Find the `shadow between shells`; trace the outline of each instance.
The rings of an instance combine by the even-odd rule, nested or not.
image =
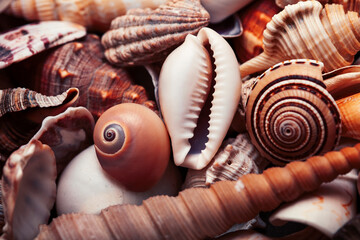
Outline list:
[[[0,3],[0,131],[1,191],[0,220],[1,238],[6,239],[321,239],[357,239],[360,234],[358,202],[359,193],[360,143],[360,69],[359,65],[360,35],[359,1],[214,1],[210,0],[114,1],[65,1],[61,0],[29,1],[11,0]]]

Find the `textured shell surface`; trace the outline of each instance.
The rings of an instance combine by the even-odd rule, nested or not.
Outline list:
[[[356,180],[357,174],[355,169],[348,174],[341,176],[329,183],[322,184],[316,191],[302,195],[301,197],[290,203],[284,204],[271,215],[270,220],[273,224],[281,225],[289,221],[302,223],[315,228],[322,232],[329,237],[331,237],[335,234],[337,230],[356,215]]]
[[[225,0],[221,1],[211,0],[201,0],[201,3],[208,12],[209,12],[210,16],[210,21],[213,23],[217,23],[222,21],[242,8],[251,2],[253,1],[251,0]]]
[[[360,22],[358,13],[350,11],[346,13],[342,5],[334,4],[328,4],[323,7],[318,1],[306,1],[295,4],[286,6],[284,10],[273,16],[272,20],[268,23],[263,35],[264,52],[257,56],[240,65],[241,76],[244,77],[250,74],[264,70],[279,62],[290,59],[299,58],[306,58],[318,60],[324,63],[324,71],[327,72],[345,66],[349,65],[354,61],[354,56],[360,48],[360,36],[359,32]]]
[[[269,211],[278,207],[280,203],[293,201],[305,192],[311,192],[318,188],[324,182],[330,182],[340,175],[360,167],[360,143],[352,147],[346,147],[338,151],[329,152],[323,156],[314,156],[303,162],[298,161],[289,163],[284,167],[274,167],[266,169],[262,174],[248,174],[241,177],[236,181],[221,181],[213,184],[209,189],[199,188],[191,188],[180,192],[177,197],[157,196],[145,200],[141,206],[127,205],[116,205],[103,210],[100,214],[95,215],[87,214],[64,214],[54,219],[50,225],[40,227],[40,233],[36,239],[62,238],[87,238],[91,237],[105,239],[118,239],[122,238],[131,239],[159,239],[163,238],[178,239],[203,239],[217,236],[227,230],[235,223],[243,222],[253,218],[261,211]],[[87,228],[88,231],[78,230],[95,224],[97,228]]]
[[[38,132],[36,132],[32,138],[40,141],[50,147],[54,153],[56,160],[56,165],[58,176],[73,157],[93,143],[92,136],[95,123],[93,116],[85,107],[69,107],[63,112],[54,116],[49,116],[44,119]]]
[[[5,67],[11,64],[25,59],[35,54],[47,49],[85,36],[86,32],[85,28],[80,25],[68,22],[58,21],[43,21],[45,22],[31,23],[25,25],[1,34],[0,37],[0,69]]]
[[[173,164],[169,164],[166,170],[158,183],[146,191],[140,192],[129,191],[116,180],[105,172],[102,168],[96,155],[94,146],[92,145],[77,155],[67,166],[60,178],[57,188],[57,194],[56,207],[58,215],[77,212],[88,213],[100,213],[100,210],[112,205],[123,204],[133,204],[140,205],[142,201],[152,196],[159,195],[163,195],[176,196],[179,190],[182,179],[178,168]]]
[[[164,60],[168,54],[184,41],[187,34],[195,34],[203,27],[207,26],[209,22],[209,14],[202,6],[199,0],[183,0],[179,1],[171,1],[153,10],[149,9],[139,9],[129,10],[126,15],[114,19],[111,24],[110,30],[105,33],[102,38],[102,43],[105,48],[105,57],[113,64],[126,66],[131,65],[141,65]]]
[[[197,169],[202,169],[208,164],[216,153],[226,135],[234,115],[240,96],[241,84],[236,57],[228,43],[214,31],[208,28],[204,28],[199,31],[198,36],[188,35],[184,43],[171,53],[165,61],[162,67],[159,80],[159,98],[161,111],[171,139],[174,159],[176,165]]]
[[[46,224],[50,216],[50,211],[54,205],[56,192],[56,185],[55,181],[57,173],[56,172],[55,157],[51,149],[47,146],[36,140],[32,140],[28,144],[23,146],[14,152],[9,158],[3,170],[3,175],[1,180],[2,190],[2,198],[4,207],[5,221],[2,238],[9,239],[33,239],[38,233],[40,224]]]
[[[31,1],[13,0],[7,10],[7,13],[30,20],[38,20],[42,21],[51,20],[57,20],[73,22],[84,26],[90,29],[102,31],[107,31],[112,20],[117,17],[125,14],[127,10],[134,8],[155,8],[160,5],[165,3],[168,0],[136,0],[132,1],[120,0],[115,1],[107,0],[35,0]]]
[[[52,49],[36,57],[38,58],[22,62],[10,69],[14,80],[17,80],[18,84],[25,85],[44,94],[57,94],[70,87],[78,87],[80,96],[75,106],[84,106],[91,112],[96,119],[107,109],[119,103],[130,102],[138,103],[146,106],[153,110],[157,110],[156,103],[150,99],[149,94],[142,85],[138,85],[133,78],[128,69],[112,67],[104,58],[103,51],[99,38],[96,35],[88,34],[85,39],[65,44],[55,49]],[[21,74],[20,69],[26,69],[26,74]]]
[[[342,136],[347,137],[353,138],[359,140],[360,140],[360,124],[359,120],[360,116],[360,90],[358,93],[338,100],[337,99],[336,103],[338,106],[341,115],[342,121]]]
[[[328,3],[329,4],[333,3],[337,4],[341,4],[343,5],[345,10],[353,11],[355,12],[359,12],[360,8],[360,1],[358,0],[316,0],[318,1],[324,5]],[[280,7],[283,8],[288,5],[291,4],[295,4],[300,1],[308,1],[306,0],[275,0],[276,4]]]
[[[1,100],[0,107],[1,105],[1,115],[4,114],[0,119],[0,157],[1,161],[5,161],[8,156],[15,150],[22,145],[27,143],[40,127],[43,119],[48,116],[57,115],[76,102],[78,95],[78,89],[72,88],[56,96],[47,96],[25,88],[17,88],[13,89],[0,90]]]
[[[332,150],[339,142],[341,135],[341,118],[339,110],[335,101],[325,88],[322,78],[322,72],[323,64],[317,61],[302,59],[295,59],[276,64],[258,77],[253,86],[246,104],[246,126],[253,143],[264,157],[276,164],[285,164],[290,161],[297,160],[304,160],[310,156],[320,154]]]

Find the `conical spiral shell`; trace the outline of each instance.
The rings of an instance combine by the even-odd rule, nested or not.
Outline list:
[[[335,4],[327,5],[323,8],[319,2],[315,1],[307,1],[287,6],[284,10],[274,16],[267,26],[263,34],[264,52],[240,66],[241,77],[244,77],[250,74],[266,69],[279,62],[290,59],[299,58],[306,58],[318,60],[324,63],[324,71],[327,72],[345,66],[349,65],[353,62],[354,56],[360,48],[360,22],[358,13],[349,11],[345,14],[343,6]]]
[[[353,147],[346,147],[339,151],[329,152],[323,156],[314,156],[304,162],[292,162],[283,167],[275,167],[267,169],[261,174],[248,174],[241,177],[236,181],[223,181],[213,184],[210,189],[192,188],[180,192],[178,197],[157,196],[144,201],[142,206],[120,205],[110,207],[102,211],[99,215],[77,214],[66,214],[54,219],[49,226],[41,226],[37,239],[76,239],[80,238],[115,239],[161,239],[165,238],[174,239],[203,239],[216,236],[229,228],[235,223],[243,222],[253,218],[261,211],[268,211],[274,209],[283,201],[292,201],[306,191],[312,191],[318,188],[321,183],[332,181],[340,174],[344,174],[355,168],[360,168],[360,143]],[[97,226],[85,228],[89,231],[79,231],[87,226]]]
[[[123,15],[130,9],[139,7],[148,8],[146,7],[155,8],[161,4],[164,4],[167,0],[142,0],[127,1],[119,0],[115,1],[107,0],[31,0],[24,1],[20,0],[13,0],[7,10],[7,13],[33,21],[34,20],[38,20],[42,21],[47,20],[59,20],[72,22],[80,24],[89,28],[102,31],[106,31],[109,27],[110,23],[115,17]]]
[[[275,65],[257,78],[252,89],[246,105],[246,125],[252,141],[262,155],[275,164],[285,164],[290,161],[299,160],[304,160],[310,156],[320,154],[332,150],[337,144],[340,138],[341,128],[340,113],[335,101],[330,94],[326,91],[325,86],[322,80],[322,63],[311,60],[305,60],[298,59],[283,62]]]
[[[195,34],[203,27],[208,25],[210,16],[206,10],[201,5],[199,0],[182,0],[180,1],[171,1],[154,10],[148,9],[136,9],[128,11],[126,15],[117,18],[112,21],[110,30],[105,33],[102,38],[102,43],[105,48],[105,57],[112,63],[118,65],[141,65],[164,60],[168,54],[184,41],[187,34]]]

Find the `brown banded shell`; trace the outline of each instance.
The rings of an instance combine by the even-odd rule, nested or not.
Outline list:
[[[46,96],[31,90],[23,88],[0,90],[1,100],[0,104],[1,108],[1,115],[4,114],[0,119],[0,160],[4,162],[11,153],[22,145],[26,144],[39,129],[42,121],[46,117],[56,115],[62,112],[67,108],[75,103],[78,97],[79,91],[75,88],[71,88],[64,92],[56,96]]]
[[[57,20],[73,22],[94,30],[106,31],[109,27],[111,21],[116,17],[125,14],[127,10],[140,7],[145,8],[155,8],[161,4],[163,4],[168,0],[142,0],[126,1],[120,0],[114,1],[104,0],[100,1],[96,0],[33,0],[29,1],[13,0],[6,12],[15,16],[24,18],[31,21],[38,20],[42,21],[51,20]]]
[[[285,164],[290,161],[299,160],[304,160],[313,155],[317,155],[331,150],[337,145],[340,138],[341,128],[340,112],[335,101],[325,88],[322,78],[322,63],[312,60],[304,60],[299,59],[287,61],[277,64],[270,68],[256,79],[252,88],[246,104],[246,126],[252,141],[262,155],[274,163],[279,164]]]
[[[2,198],[4,207],[5,225],[3,229],[4,233],[1,237],[5,239],[33,239],[38,233],[40,224],[46,224],[50,216],[50,212],[55,201],[56,191],[56,185],[55,180],[57,175],[55,161],[55,157],[50,147],[36,140],[32,140],[28,144],[23,146],[11,154],[4,167],[1,181],[2,189]]]
[[[117,18],[112,21],[111,28],[102,37],[102,43],[105,48],[105,56],[111,63],[122,66],[135,65],[141,65],[164,60],[168,54],[184,41],[187,34],[195,34],[203,27],[208,25],[210,16],[200,3],[200,0],[183,0],[179,1],[170,1],[154,10],[148,9],[139,9],[129,10],[126,15]]]
[[[275,167],[267,169],[261,174],[248,174],[241,177],[236,181],[221,181],[214,184],[208,189],[198,188],[191,188],[180,192],[178,197],[158,196],[145,200],[141,206],[126,205],[109,207],[97,215],[85,214],[65,214],[54,219],[49,226],[40,226],[40,233],[36,239],[71,238],[124,239],[159,239],[163,238],[176,239],[204,239],[208,237],[215,237],[228,229],[235,223],[240,223],[253,218],[261,211],[268,211],[278,207],[281,202],[294,200],[299,197],[302,193],[315,190],[324,182],[329,182],[333,180],[340,174],[344,174],[355,168],[360,168],[360,143],[352,147],[346,147],[339,151],[329,152],[324,156],[314,156],[303,162],[292,162],[283,167]],[[91,228],[84,226],[97,226]]]
[[[70,87],[77,87],[80,92],[79,98],[76,106],[85,106],[92,114],[96,120],[104,111],[113,106],[120,103],[132,102],[141,104],[153,110],[158,110],[154,101],[150,100],[150,96],[143,86],[136,83],[128,69],[122,68],[116,68],[111,65],[104,59],[103,50],[99,38],[95,35],[89,34],[83,40],[65,44],[55,49],[52,49],[39,56],[36,56],[11,68],[13,78],[19,83],[44,94],[57,94]],[[22,69],[26,69],[26,75],[21,75]]]
[[[327,72],[345,66],[349,65],[354,61],[354,56],[360,49],[360,22],[358,13],[349,11],[346,14],[342,5],[332,4],[328,4],[323,7],[318,1],[307,1],[287,6],[284,10],[274,16],[267,26],[263,34],[264,52],[244,63],[240,67],[241,76],[244,77],[250,74],[264,70],[279,62],[290,59],[301,58],[315,59],[324,63],[324,71]]]
[[[68,22],[56,21],[45,21],[43,22],[27,24],[1,34],[0,37],[0,69],[6,67],[12,63],[20,61],[49,48],[60,45],[85,36],[86,32],[85,28],[80,25]]]

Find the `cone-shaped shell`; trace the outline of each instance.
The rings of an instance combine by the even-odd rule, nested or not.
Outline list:
[[[10,239],[33,239],[38,233],[40,224],[46,224],[50,216],[50,211],[55,201],[56,189],[56,172],[55,157],[51,149],[47,146],[36,140],[32,140],[27,145],[23,146],[10,156],[3,170],[3,174],[1,182],[2,188],[2,198],[4,207],[5,221],[6,223],[3,229],[4,233],[1,238]]]
[[[101,115],[95,126],[93,137],[97,156],[101,165],[106,172],[114,178],[118,180],[123,186],[132,191],[143,191],[147,190],[153,186],[159,181],[163,174],[169,161],[170,155],[170,146],[169,137],[164,124],[158,116],[154,112],[147,108],[138,104],[130,103],[123,103],[110,108]]]
[[[284,10],[274,16],[267,26],[263,34],[264,52],[256,57],[246,62],[240,66],[241,77],[260,71],[264,70],[279,62],[290,59],[299,58],[306,58],[318,60],[324,63],[324,71],[327,72],[345,66],[349,65],[354,61],[354,56],[360,49],[360,21],[358,13],[349,11],[346,15],[342,5],[333,4],[323,7],[318,1],[308,1],[286,6]]]
[[[258,77],[253,86],[249,97],[246,104],[246,125],[252,141],[262,155],[275,164],[285,164],[290,161],[299,160],[304,160],[310,156],[320,154],[332,150],[338,143],[341,135],[341,122],[340,113],[336,103],[332,96],[328,93],[322,80],[322,63],[312,60],[304,60],[298,59],[283,62],[275,65]]]
[[[102,43],[105,48],[105,57],[112,63],[118,65],[140,65],[164,60],[171,51],[183,42],[187,34],[195,34],[203,27],[208,25],[209,21],[209,14],[201,5],[199,0],[184,0],[182,1],[171,1],[154,10],[148,9],[136,9],[128,11],[126,15],[118,17],[112,21],[110,30],[105,33],[102,38]]]
[[[170,134],[175,164],[181,166],[196,169],[202,169],[210,162],[220,146],[227,132],[233,118],[240,96],[241,84],[236,57],[228,43],[214,31],[208,28],[203,28],[196,37],[192,35],[188,35],[184,43],[170,54],[164,63],[159,77],[159,94],[160,106],[165,123]]]
[[[99,215],[77,214],[66,214],[54,219],[50,225],[41,227],[41,232],[36,239],[68,238],[129,239],[160,239],[164,238],[175,239],[204,239],[217,236],[227,230],[235,223],[243,222],[253,218],[261,211],[268,211],[278,207],[281,202],[294,200],[306,191],[312,191],[316,189],[324,182],[332,181],[340,174],[344,174],[355,168],[360,168],[360,143],[353,147],[346,147],[339,151],[330,152],[323,156],[315,156],[304,162],[291,162],[283,168],[277,167],[269,168],[261,174],[248,174],[241,177],[236,181],[221,181],[214,184],[209,189],[193,188],[180,192],[178,197],[158,196],[145,200],[141,206],[133,206],[127,205],[110,207],[102,211]]]
[[[22,60],[47,49],[85,36],[86,32],[85,28],[80,25],[68,22],[56,21],[43,21],[45,22],[32,23],[25,25],[4,33],[0,35],[0,69],[5,67],[11,64]]]

